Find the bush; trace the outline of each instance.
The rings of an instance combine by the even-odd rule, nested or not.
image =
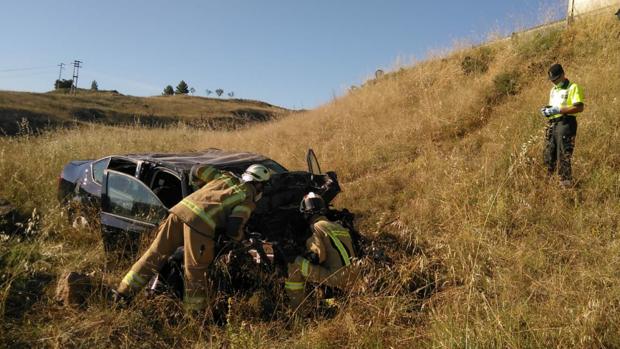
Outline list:
[[[70,80],[63,79],[61,80],[56,80],[55,83],[55,89],[67,89],[71,88],[73,84],[73,80],[72,79]]]
[[[174,93],[173,87],[171,85],[167,85],[164,89],[162,94],[165,95],[173,95]]]
[[[540,55],[546,55],[558,49],[560,45],[562,36],[562,30],[557,28],[549,29],[542,30],[533,34],[526,34],[522,37],[517,37],[516,51],[518,55],[524,58],[531,58]]]
[[[519,81],[519,75],[517,71],[508,72],[502,73],[496,76],[493,81],[495,91],[497,95],[502,97],[515,95],[518,94],[520,86]]]
[[[488,48],[484,47],[476,50],[470,55],[465,56],[461,62],[461,67],[463,71],[466,75],[479,74],[486,73],[489,67],[489,63],[493,60],[492,51]]]

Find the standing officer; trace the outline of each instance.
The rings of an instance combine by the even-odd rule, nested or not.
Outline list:
[[[562,187],[568,187],[572,186],[571,160],[575,144],[575,140],[577,129],[577,123],[575,114],[582,112],[584,109],[584,97],[583,92],[580,86],[568,80],[565,76],[564,70],[560,64],[555,64],[550,67],[548,74],[549,79],[554,85],[550,92],[549,104],[541,109],[541,114],[548,119],[549,124],[546,131],[546,142],[544,152],[544,161],[547,166],[549,174],[552,176],[556,169],[556,165],[559,161],[559,167],[560,183]]]
[[[145,253],[132,267],[122,280],[116,292],[116,299],[130,299],[136,292],[144,287],[154,274],[158,272],[170,255],[174,253],[178,247],[184,246],[184,271],[185,283],[184,306],[186,310],[200,311],[206,308],[208,299],[207,280],[208,268],[214,257],[214,241],[219,231],[224,231],[232,240],[241,241],[244,235],[243,228],[256,206],[255,202],[260,198],[264,183],[270,179],[270,171],[264,166],[257,163],[248,167],[240,179],[230,172],[222,172],[211,166],[193,167],[191,173],[192,185],[200,188],[173,207],[168,216],[159,226],[155,239]]]
[[[351,237],[349,231],[337,223],[329,221],[325,216],[326,206],[322,197],[310,191],[303,199],[300,206],[300,210],[309,223],[312,234],[306,241],[307,252],[304,256],[297,256],[293,262],[288,264],[288,278],[285,283],[285,290],[289,299],[289,303],[292,309],[296,309],[301,303],[305,297],[305,285],[306,281],[323,284],[328,286],[342,289],[350,286],[355,277],[352,265],[352,260],[355,256]]]

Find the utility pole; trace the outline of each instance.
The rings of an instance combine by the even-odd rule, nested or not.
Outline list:
[[[76,60],[73,63],[73,82],[71,91],[73,95],[74,94],[76,93],[78,80],[79,74],[79,69],[81,66],[82,61]]]
[[[62,75],[62,71],[64,67],[65,64],[63,63],[61,63],[57,66],[61,67],[59,69],[59,76],[57,82],[55,84],[55,89],[58,89],[60,85],[59,86],[61,79]]]
[[[573,23],[574,19],[575,11],[575,0],[569,0],[569,10],[567,16],[567,26],[569,26]]]
[[[58,80],[61,80],[62,72],[63,69],[65,64],[64,63],[60,63],[58,66],[60,67],[59,71],[59,75]]]

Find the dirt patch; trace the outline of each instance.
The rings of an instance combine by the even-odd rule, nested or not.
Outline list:
[[[4,199],[0,198],[0,234],[8,235],[11,236],[19,233],[22,228],[21,228],[26,221],[26,218],[21,215],[18,211],[11,203]]]
[[[12,135],[36,133],[44,129],[68,126],[68,123],[63,121],[59,121],[55,116],[43,113],[37,113],[22,109],[4,108],[0,108],[0,135]]]

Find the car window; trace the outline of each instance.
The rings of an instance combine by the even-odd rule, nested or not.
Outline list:
[[[154,193],[143,183],[131,176],[109,170],[107,184],[108,212],[113,214],[132,219],[153,224],[158,224],[167,215],[167,211],[164,206]]]
[[[280,173],[287,172],[286,168],[285,168],[276,162],[272,160],[267,160],[263,162],[263,165],[267,167],[271,172],[272,174],[275,173]]]
[[[104,158],[93,163],[92,166],[92,173],[93,179],[97,184],[101,185],[103,181],[104,170],[106,169],[109,162],[110,158]]]
[[[183,199],[181,181],[178,177],[166,170],[157,170],[152,178],[150,187],[153,192],[166,207],[171,208]]]
[[[136,161],[119,157],[111,157],[108,168],[120,172],[125,173],[132,176],[136,176],[138,163]]]

